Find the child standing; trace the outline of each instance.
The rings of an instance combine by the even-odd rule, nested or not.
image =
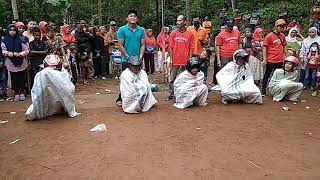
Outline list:
[[[316,77],[316,88],[312,95],[313,96],[315,97],[316,96],[320,97],[320,57],[317,58],[317,62]]]
[[[0,80],[1,90],[0,99],[6,99],[8,98],[7,93],[7,79],[8,81],[7,76],[7,70],[4,64],[5,60],[4,56],[2,54],[2,50],[0,47]],[[1,35],[0,38],[2,38]]]
[[[316,42],[315,42],[311,44],[309,52],[307,58],[306,72],[305,76],[304,87],[305,85],[304,89],[307,89],[309,86],[311,90],[312,92],[315,88],[316,84],[316,80],[317,62],[318,57],[319,59],[320,48],[318,43]]]
[[[80,70],[80,74],[81,80],[83,84],[88,84],[89,76],[89,66],[90,68],[89,55],[90,53],[87,47],[82,45],[80,45],[78,55],[79,53],[79,58],[80,64],[79,62]]]
[[[206,49],[202,51],[200,55],[199,62],[200,60],[200,72],[201,70],[204,74],[204,83],[205,85],[207,80],[208,74],[208,65],[210,61],[211,51],[208,49]]]

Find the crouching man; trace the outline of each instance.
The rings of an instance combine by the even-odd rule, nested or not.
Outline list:
[[[191,59],[187,61],[187,63],[186,70],[181,73],[174,82],[174,94],[176,98],[176,102],[174,106],[180,109],[186,108],[193,105],[204,106],[208,104],[206,102],[208,94],[208,89],[206,85],[204,83],[204,74],[200,69],[200,65],[199,58],[197,57],[192,57]]]
[[[152,93],[148,79],[148,77],[145,71],[141,69],[141,62],[137,56],[129,57],[128,63],[129,61],[129,68],[125,69],[122,73],[120,77],[120,91],[122,103],[122,108],[124,112],[129,113],[135,113],[146,112],[154,106],[157,102]]]
[[[269,83],[269,87],[268,88],[270,93],[273,97],[273,102],[278,102],[282,100],[297,101],[301,93],[303,88],[303,84],[299,82],[297,82],[298,77],[298,73],[297,68],[299,64],[299,60],[296,57],[292,56],[288,56],[285,60],[283,64],[283,69],[277,69],[275,70]]]
[[[216,76],[218,83],[221,88],[222,99],[222,103],[226,104],[229,102],[238,102],[253,103],[262,104],[262,98],[261,93],[258,87],[254,83],[253,77],[250,68],[248,64],[248,60],[249,56],[244,49],[236,50],[233,56],[233,61],[230,62],[219,71]]]
[[[48,55],[44,60],[44,69],[37,73],[35,77],[33,86],[31,92],[32,103],[29,107],[25,113],[27,120],[42,119],[55,114],[68,113],[69,117],[73,118],[80,114],[75,111],[75,96],[74,98],[75,87],[71,81],[71,78],[68,72],[65,68],[68,68],[68,64],[63,62],[57,55]]]

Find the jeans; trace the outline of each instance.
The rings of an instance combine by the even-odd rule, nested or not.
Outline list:
[[[266,93],[267,83],[268,85],[269,79],[272,75],[274,70],[279,69],[281,69],[283,67],[283,63],[282,62],[278,63],[272,63],[268,62],[266,66],[266,68],[262,83],[262,85],[261,94],[265,95]]]
[[[204,74],[204,79],[206,82],[208,75],[208,61],[201,61],[200,64],[200,69]]]
[[[304,86],[307,87],[315,87],[316,85],[316,74],[317,70],[315,69],[306,69],[305,73]]]
[[[305,86],[304,82],[306,71],[305,69],[300,69],[300,73],[299,82],[303,83],[304,87]]]
[[[2,90],[1,95],[3,96],[7,96],[7,87],[8,75],[6,67],[0,67],[0,76],[1,90]]]

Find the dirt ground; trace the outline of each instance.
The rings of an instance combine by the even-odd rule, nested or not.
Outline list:
[[[179,110],[171,106],[173,102],[165,102],[164,83],[160,86],[161,92],[154,93],[159,102],[157,106],[147,113],[135,115],[129,115],[122,112],[114,103],[117,96],[118,86],[116,80],[96,81],[88,86],[81,85],[77,87],[77,111],[82,113],[78,118],[70,119],[65,115],[54,116],[43,120],[29,122],[25,121],[24,113],[30,102],[30,98],[24,102],[0,102],[0,120],[10,121],[0,125],[0,179],[47,179],[58,179],[63,180],[78,179],[108,179],[112,180],[143,179],[184,179],[219,180],[240,179],[257,180],[262,179],[271,180],[313,180],[320,179],[320,98],[314,98],[310,96],[310,91],[305,91],[301,98],[307,101],[295,104],[288,102],[273,103],[270,97],[264,98],[264,105],[233,104],[223,105],[218,93],[209,93],[209,105],[205,107],[194,107],[183,110]],[[90,132],[89,129],[100,123],[106,123],[108,132]],[[282,106],[289,106],[291,111],[281,111]],[[160,77],[151,77],[152,81],[161,81]],[[17,139],[21,140],[13,145],[8,143]],[[10,115],[11,110],[18,113],[14,115]],[[108,88],[112,92],[105,92]]]

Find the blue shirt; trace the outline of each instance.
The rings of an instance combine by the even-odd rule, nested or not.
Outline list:
[[[141,41],[145,39],[145,31],[143,27],[137,26],[135,30],[133,31],[127,24],[119,28],[117,35],[117,37],[119,41],[123,41],[123,44],[124,48],[129,56],[129,57],[134,56],[140,56],[140,51]],[[122,56],[122,60],[123,62],[127,62],[127,60],[123,54]]]

